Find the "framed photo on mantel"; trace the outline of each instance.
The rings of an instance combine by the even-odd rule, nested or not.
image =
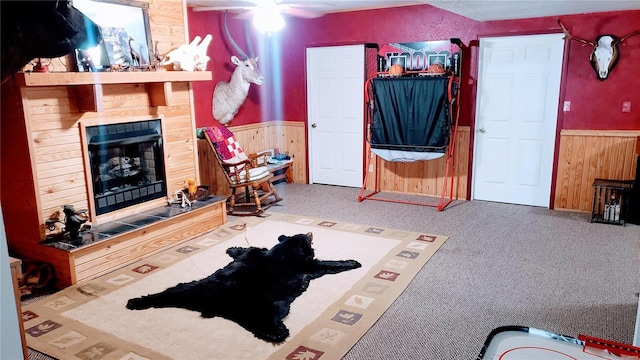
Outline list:
[[[73,6],[79,10],[101,27],[103,42],[95,48],[89,49],[76,49],[76,58],[79,71],[96,71],[107,70],[113,65],[137,67],[143,67],[150,63],[152,44],[149,22],[148,3],[140,1],[128,0],[73,0]]]

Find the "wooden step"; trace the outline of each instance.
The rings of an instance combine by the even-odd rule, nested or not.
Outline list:
[[[61,256],[52,257],[50,263],[55,268],[56,278],[56,287],[63,288],[84,281],[89,280],[141,259],[157,253],[210,231],[226,223],[226,197],[212,197],[204,202],[198,202],[191,208],[182,209],[174,204],[168,217],[157,216],[157,220],[141,226],[131,226],[126,218],[92,228],[93,240],[75,248],[63,249],[59,245],[49,249]],[[117,227],[122,230],[115,235],[110,232]],[[128,218],[135,220],[139,215]],[[48,247],[52,245],[42,245]]]

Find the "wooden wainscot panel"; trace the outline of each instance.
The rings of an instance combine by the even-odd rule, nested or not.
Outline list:
[[[255,153],[269,148],[271,145],[268,134],[270,126],[273,122],[267,122],[261,123],[247,125],[235,126],[230,127],[229,129],[234,135],[246,153]]]
[[[306,152],[307,148],[305,127],[303,122],[286,122],[286,126],[277,126],[278,122],[270,127],[271,138],[274,144],[273,148],[277,148],[281,152],[288,153],[294,161],[292,170],[294,182],[303,183],[308,183],[307,174],[307,161]]]
[[[638,145],[638,138],[640,131],[571,130],[561,130],[554,208],[558,210],[569,210],[585,212],[591,212],[593,197],[593,183],[596,178],[615,180],[634,180],[637,158],[635,150]]]
[[[187,19],[186,10],[186,2],[183,0],[151,0],[149,6],[149,12],[150,26],[153,42],[158,41],[158,49],[161,54],[165,54],[172,50],[177,48],[181,45],[188,43],[186,23]]]
[[[432,160],[407,163],[399,162],[388,162],[371,153],[370,168],[364,171],[370,170],[366,186],[367,190],[374,190],[375,176],[377,172],[379,190],[385,192],[421,195],[440,197],[445,183],[446,155],[438,159]],[[470,128],[465,126],[459,126],[456,142],[456,150],[454,162],[455,172],[453,191],[453,199],[467,199],[468,172],[470,137]],[[449,181],[447,182],[446,193],[447,198],[450,193]],[[367,154],[370,146],[367,143]]]
[[[455,168],[456,178],[455,183],[456,189],[454,195],[457,199],[467,199],[469,195],[467,190],[468,186],[469,176],[468,171],[469,167],[470,127],[458,127],[458,141],[456,147],[456,153]]]
[[[306,168],[306,147],[304,123],[289,121],[275,121],[255,124],[237,126],[230,129],[246,153],[256,153],[268,149],[277,149],[282,153],[288,153],[294,161],[293,170],[293,182],[300,183],[307,183]],[[222,171],[216,161],[215,156],[206,140],[200,139],[198,143],[198,152],[200,179],[200,184],[210,186],[210,192],[222,196],[229,196],[231,192]]]

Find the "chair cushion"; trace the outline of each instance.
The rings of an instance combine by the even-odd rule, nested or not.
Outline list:
[[[255,181],[266,177],[270,174],[266,166],[263,166],[249,169],[249,177],[248,181]],[[247,182],[246,175],[246,171],[240,171],[239,175],[240,183]],[[238,184],[235,174],[232,174],[231,178],[234,184]]]

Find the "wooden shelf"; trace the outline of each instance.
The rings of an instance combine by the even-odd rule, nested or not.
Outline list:
[[[146,84],[151,106],[171,106],[172,101],[172,82],[184,82],[212,80],[212,73],[208,71],[189,72],[185,71],[139,71],[135,72],[82,72],[22,73],[16,74],[16,84],[21,87],[66,86],[74,88],[77,96],[78,108],[80,112],[103,112],[103,85],[124,84]]]
[[[212,79],[212,73],[208,71],[186,72],[188,71],[136,71],[132,72],[81,72],[23,73],[16,74],[16,82],[18,86],[26,87],[37,86],[59,86],[82,85],[105,84],[144,83],[153,83],[176,82],[204,81]]]

